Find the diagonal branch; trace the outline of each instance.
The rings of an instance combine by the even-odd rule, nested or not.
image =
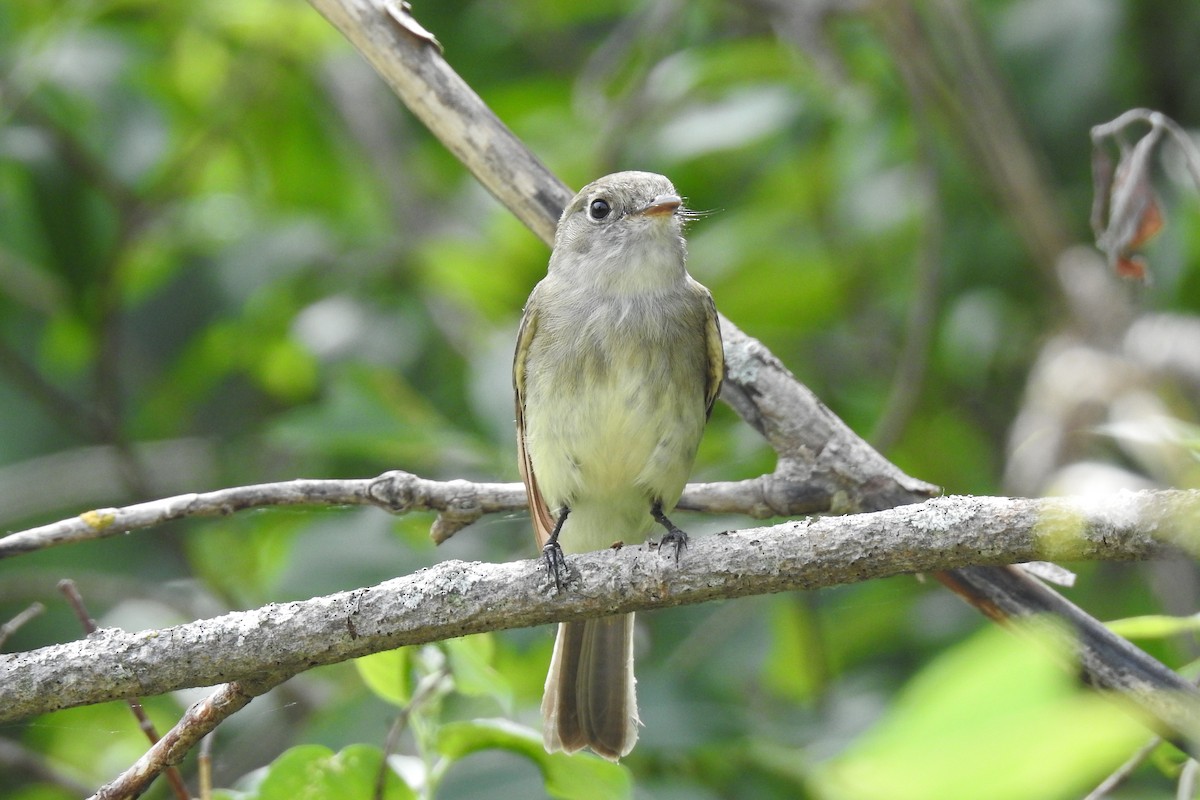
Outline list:
[[[223,685],[207,697],[191,706],[176,725],[122,774],[90,796],[87,800],[123,800],[140,796],[155,778],[164,771],[177,765],[196,744],[228,717],[245,707],[256,697],[263,694],[291,676],[285,673],[272,672],[267,674]]]
[[[132,633],[104,628],[85,639],[0,657],[0,723],[68,707],[208,685],[286,675],[388,649],[475,633],[798,589],[812,589],[895,575],[983,564],[1001,564],[1039,559],[1141,559],[1164,556],[1200,510],[1200,491],[1124,493],[1103,500],[949,497],[875,513],[792,522],[695,539],[683,561],[661,557],[651,544],[570,556],[572,577],[568,591],[556,593],[537,559],[498,564],[449,561],[378,585],[298,602],[282,603],[164,629]],[[1196,719],[1197,693],[1178,677],[1171,688],[1174,711],[1147,708],[1168,731],[1178,731]]]
[[[311,4],[351,41],[410,109],[465,164],[485,187],[547,245],[551,245],[559,212],[574,193],[556,178],[501,121],[442,58],[439,46],[397,3],[381,0],[310,0]],[[923,500],[938,493],[937,487],[907,476],[855,434],[761,344],[721,316],[727,374],[721,397],[768,440],[779,456],[776,490],[785,495],[771,505],[789,509],[802,500],[804,513],[874,510]]]

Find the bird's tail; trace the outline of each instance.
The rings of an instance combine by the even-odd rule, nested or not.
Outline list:
[[[542,706],[545,748],[551,752],[562,750],[569,753],[588,747],[600,756],[614,761],[628,754],[636,743],[639,723],[634,686],[633,657],[633,614],[621,615],[560,624],[546,684]]]

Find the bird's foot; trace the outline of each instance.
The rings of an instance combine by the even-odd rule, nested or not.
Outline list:
[[[660,503],[655,503],[652,509],[652,517],[667,530],[659,542],[659,553],[673,547],[673,554],[677,563],[681,553],[686,549],[688,541],[688,534],[669,520],[663,512]]]
[[[564,555],[561,546],[554,540],[548,542],[542,549],[542,558],[557,590],[562,591],[564,587],[564,580],[568,570]]]

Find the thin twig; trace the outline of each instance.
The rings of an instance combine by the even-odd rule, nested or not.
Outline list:
[[[989,190],[997,197],[1035,265],[1052,281],[1057,257],[1073,242],[1045,176],[1049,173],[1025,137],[1004,86],[975,23],[971,5],[957,0],[936,0],[927,4],[872,3],[872,18],[882,27],[897,60],[903,61],[933,101],[972,160]]]
[[[5,79],[0,78],[0,105],[9,104],[14,116],[40,129],[45,133],[58,154],[73,172],[80,175],[118,209],[132,209],[140,206],[142,202],[138,196],[109,166],[104,160],[95,156],[84,141],[77,136],[75,131],[64,125],[34,102],[31,95],[14,90]]]
[[[200,800],[211,800],[212,794],[212,752],[215,735],[215,730],[209,732],[201,739],[197,757],[197,770]]]
[[[41,614],[45,611],[45,606],[39,602],[35,602],[0,626],[0,647],[3,647],[8,638],[12,635],[24,625]]]
[[[131,494],[147,496],[150,483],[146,471],[141,468],[122,428],[120,371],[121,339],[121,298],[120,265],[125,254],[138,235],[155,216],[156,208],[136,192],[100,158],[96,157],[75,133],[37,105],[29,96],[22,96],[16,106],[15,113],[43,131],[65,164],[100,193],[112,205],[118,220],[117,236],[106,252],[97,256],[96,278],[98,289],[89,319],[97,345],[93,367],[94,407],[78,418],[88,421],[92,440],[112,444],[116,449],[120,476]],[[51,407],[63,421],[76,425],[75,417],[62,414],[64,396],[52,387],[31,382],[26,375],[23,382],[41,400],[51,402]],[[0,99],[17,95],[1,79]],[[10,353],[3,363],[12,371],[19,368]]]
[[[91,635],[97,630],[95,620],[91,617],[81,594],[72,580],[66,578],[58,583],[58,589],[66,598],[86,634]],[[160,738],[156,728],[146,713],[138,697],[129,696],[125,700],[138,723],[140,728],[153,746]],[[178,800],[189,800],[190,795],[178,770],[171,766],[167,771],[168,780]]]
[[[0,339],[0,370],[7,374],[14,385],[20,388],[38,403],[48,415],[65,428],[91,442],[105,441],[103,423],[92,410],[49,381],[16,350]]]
[[[62,278],[31,262],[13,248],[0,243],[0,291],[18,304],[40,314],[48,316],[58,313],[61,309],[65,293]]]
[[[1200,763],[1193,758],[1188,760],[1184,765],[1181,771],[1177,788],[1176,796],[1177,800],[1193,800],[1196,796],[1196,791],[1200,768]]]
[[[1163,737],[1157,735],[1152,737],[1136,751],[1119,767],[1086,796],[1082,800],[1102,800],[1129,780],[1133,774],[1155,751],[1165,741]],[[1182,674],[1191,676],[1192,685],[1196,685],[1198,679],[1194,674],[1194,668],[1199,662],[1193,662],[1181,670]]]
[[[105,538],[183,518],[221,516],[241,510],[271,506],[318,505],[359,505],[377,503],[367,497],[372,480],[297,481],[236,487],[204,493],[190,493],[118,508],[93,509],[74,517],[12,534],[0,539],[0,558],[10,557],[61,544]]]
[[[1116,770],[1087,795],[1083,800],[1102,800],[1126,782],[1132,775],[1163,742],[1163,738],[1159,736],[1152,737]]]
[[[422,678],[415,689],[409,702],[398,712],[387,734],[381,762],[374,789],[374,800],[383,800],[386,789],[388,773],[390,769],[387,758],[397,750],[400,737],[407,728],[413,713],[430,700],[446,692],[450,675],[449,669],[444,665]]]
[[[601,126],[594,137],[596,150],[594,161],[600,172],[616,171],[631,138],[650,115],[667,111],[651,97],[648,82],[655,63],[667,54],[674,33],[686,17],[688,3],[677,0],[658,0],[626,15],[597,47],[581,69],[576,85],[576,93],[592,118]],[[620,74],[625,84],[610,101],[603,88],[631,63],[639,64],[633,75]]]
[[[123,507],[93,509],[73,517],[0,537],[0,560],[55,546],[116,536],[182,518],[223,516],[243,510],[297,506],[375,506],[396,514],[434,510],[438,514],[431,528],[431,537],[439,544],[486,514],[522,511],[528,507],[524,487],[519,483],[476,483],[463,480],[435,481],[402,471],[390,471],[372,479],[310,479],[227,488],[210,492],[179,495]],[[777,472],[744,481],[688,484],[679,505],[681,509],[713,514],[738,514],[758,519],[829,511],[828,495],[811,487],[803,492],[794,491],[795,482],[788,471],[790,462],[783,462]]]
[[[896,62],[911,102],[913,124],[916,130],[920,182],[926,207],[909,309],[903,343],[893,375],[891,388],[871,438],[873,445],[882,452],[887,452],[900,438],[916,407],[928,365],[937,318],[942,272],[942,252],[945,228],[940,187],[941,183],[935,133],[932,122],[932,99],[908,60],[897,57]],[[883,26],[883,36],[894,35],[894,27]]]
[[[140,795],[162,771],[181,762],[191,748],[225,719],[250,703],[252,699],[275,687],[291,675],[274,672],[264,676],[225,684],[210,695],[192,706],[172,729],[155,744],[136,762],[118,777],[98,790],[87,800],[129,800]]]

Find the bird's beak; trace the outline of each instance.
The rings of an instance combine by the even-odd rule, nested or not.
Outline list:
[[[672,215],[679,209],[682,204],[682,200],[679,196],[670,194],[656,196],[645,208],[641,209],[638,213],[648,216],[667,216]]]

